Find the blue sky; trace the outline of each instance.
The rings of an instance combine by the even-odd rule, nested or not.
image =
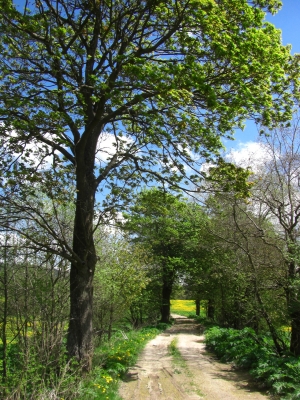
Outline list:
[[[283,6],[281,10],[275,15],[268,14],[266,19],[273,24],[282,31],[282,43],[285,45],[289,44],[293,46],[292,47],[291,54],[300,53],[300,0],[283,0]],[[235,136],[236,140],[233,142],[226,142],[225,144],[228,149],[233,148],[237,149],[243,147],[243,144],[249,141],[256,141],[258,134],[257,129],[254,123],[249,120],[246,124],[246,128],[242,131],[237,131]]]
[[[292,44],[292,53],[300,53],[300,0],[283,0],[283,6],[281,10],[274,16],[268,14],[267,20],[272,23],[278,28],[282,30],[282,40],[284,45],[288,44]]]

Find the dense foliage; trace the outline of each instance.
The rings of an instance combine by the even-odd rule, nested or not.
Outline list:
[[[120,398],[117,395],[118,383],[127,369],[135,363],[138,355],[141,350],[148,341],[153,338],[165,328],[165,326],[143,328],[138,331],[132,331],[121,334],[121,331],[116,331],[109,342],[102,342],[101,346],[96,346],[93,361],[93,368],[91,373],[85,377],[81,375],[77,363],[66,363],[66,358],[62,354],[60,361],[53,359],[56,364],[56,368],[50,368],[46,369],[37,356],[29,355],[30,361],[26,367],[26,373],[24,373],[24,368],[21,364],[21,356],[20,349],[16,343],[11,343],[8,350],[9,356],[9,372],[5,386],[1,386],[1,394],[2,398],[13,399],[29,399],[34,400],[53,399],[84,400],[88,399],[109,400]],[[57,368],[60,368],[60,374],[57,373]]]
[[[161,288],[161,321],[168,324],[170,317],[170,301],[174,288],[174,284],[184,277],[190,269],[193,269],[198,263],[197,256],[199,256],[197,249],[205,221],[205,216],[200,206],[195,203],[189,202],[178,195],[172,195],[165,190],[153,189],[142,191],[137,197],[135,202],[128,213],[124,214],[125,221],[121,225],[122,229],[129,233],[131,240],[135,243],[141,243],[148,248],[148,250],[152,256],[153,262],[156,266]]]
[[[288,353],[283,357],[279,357],[270,336],[266,335],[258,335],[250,328],[245,328],[242,330],[237,330],[226,328],[213,327],[206,331],[206,344],[208,348],[213,350],[223,361],[228,361],[233,362],[236,366],[250,369],[251,374],[266,387],[272,389],[272,392],[278,394],[283,399],[298,399],[300,394],[300,386],[299,382],[300,370],[300,362],[299,357],[295,357]],[[283,340],[288,341],[288,336],[283,329],[282,334]]]

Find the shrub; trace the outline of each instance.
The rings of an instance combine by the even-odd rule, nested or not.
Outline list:
[[[261,336],[257,336],[253,330],[249,328],[241,330],[214,327],[206,330],[206,344],[209,349],[213,350],[222,361],[232,361],[236,366],[247,368],[254,377],[272,390],[276,394],[280,395],[282,399],[290,399],[288,400],[300,399],[300,359],[289,354],[285,354],[279,358],[274,348],[271,338],[267,335]]]

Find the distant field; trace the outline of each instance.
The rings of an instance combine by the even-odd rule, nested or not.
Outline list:
[[[190,314],[195,314],[195,301],[193,300],[171,300],[171,313],[187,316]]]

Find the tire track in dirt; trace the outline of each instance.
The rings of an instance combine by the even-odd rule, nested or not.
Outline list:
[[[229,365],[219,363],[213,355],[206,351],[200,325],[196,324],[194,320],[179,316],[173,315],[175,322],[172,327],[149,342],[140,355],[137,364],[129,370],[120,386],[119,393],[123,400],[197,400],[201,399],[208,400],[267,400],[268,396],[260,392],[251,382],[251,378],[246,372],[236,371]],[[173,358],[169,353],[169,345],[175,337],[177,341],[177,347],[180,352],[184,362],[179,365],[175,364]]]

